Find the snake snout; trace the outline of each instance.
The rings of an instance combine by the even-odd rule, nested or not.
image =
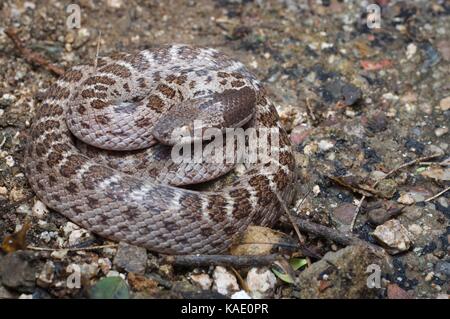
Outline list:
[[[174,145],[178,143],[186,143],[186,140],[191,138],[192,132],[193,131],[192,126],[181,119],[166,117],[163,116],[154,126],[152,134],[160,143],[167,145]]]

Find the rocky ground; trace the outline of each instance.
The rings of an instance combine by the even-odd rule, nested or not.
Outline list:
[[[449,243],[450,237],[450,192],[442,192],[449,188],[450,60],[450,1],[375,1],[381,8],[381,29],[370,29],[367,24],[367,1],[219,0],[160,1],[80,0],[81,29],[68,29],[66,7],[71,1],[38,1],[4,0],[0,5],[0,238],[5,238],[29,223],[30,228],[24,239],[25,244],[50,250],[24,250],[0,253],[0,298],[30,298],[107,297],[114,289],[116,297],[128,298],[218,296],[285,298],[448,298],[450,271]],[[3,31],[11,27],[17,28],[19,37],[26,46],[62,68],[94,59],[100,32],[100,53],[107,54],[114,51],[144,49],[160,43],[181,42],[215,47],[243,61],[266,85],[276,104],[294,146],[300,180],[294,187],[299,191],[291,212],[302,218],[349,233],[356,210],[360,211],[352,232],[365,241],[385,248],[385,252],[372,252],[364,246],[346,246],[303,232],[308,249],[323,257],[308,260],[295,249],[280,252],[291,261],[257,268],[242,267],[234,271],[229,267],[175,267],[160,256],[132,246],[107,242],[79,228],[60,215],[47,209],[34,195],[28,184],[22,167],[27,128],[43,94],[56,77],[43,68],[26,62]],[[380,288],[368,288],[366,282],[373,266],[381,268]],[[297,237],[289,223],[281,223],[274,228],[295,241]],[[108,246],[100,249],[88,249],[100,245]],[[405,163],[409,164],[388,174]]]

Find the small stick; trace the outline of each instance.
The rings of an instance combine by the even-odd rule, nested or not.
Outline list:
[[[27,246],[27,249],[38,251],[85,251],[101,249],[108,248],[115,248],[119,246],[116,244],[108,244],[110,245],[105,245],[93,246],[81,248],[61,248],[55,249],[51,248],[39,247],[31,246]]]
[[[450,190],[450,186],[448,187],[435,195],[425,200],[425,202],[429,202],[437,198],[445,193]]]
[[[230,267],[234,267],[239,268],[239,267],[266,266],[271,264],[278,259],[283,258],[278,254],[271,254],[267,255],[257,256],[250,255],[241,256],[223,255],[183,255],[165,256],[163,259],[164,262],[177,266],[200,267],[214,265],[218,265]]]
[[[315,115],[311,105],[310,100],[309,98],[306,98],[306,104],[308,112],[307,113],[311,119],[314,124],[317,120],[316,116]]]
[[[385,175],[377,181],[374,183],[372,187],[375,189],[378,184],[383,180],[400,170],[404,168],[415,164],[421,162],[427,161],[434,158],[441,156],[443,155],[439,153],[437,153],[432,155],[418,158],[409,162],[403,164],[395,168],[390,171]]]
[[[305,244],[305,240],[303,236],[297,226],[293,220],[291,215],[284,201],[278,193],[277,191],[276,193],[277,197],[282,206],[283,209],[286,214],[292,225],[301,244]],[[299,205],[300,207],[306,197],[304,197]]]
[[[298,217],[293,217],[295,222],[301,230],[330,240],[345,246],[361,244],[372,247],[377,247],[373,245],[362,240],[351,234],[346,234],[329,227],[325,226],[305,220]]]
[[[356,208],[352,221],[350,226],[350,230],[353,232],[354,227],[358,216],[362,205],[366,197],[367,196],[363,195],[360,200]]]
[[[300,243],[300,246],[304,246],[305,240],[299,229],[296,224],[292,218],[291,214],[288,209],[284,201],[278,193],[276,193],[278,199],[282,204],[282,206],[295,231]],[[296,212],[301,207],[306,199],[309,195],[311,191],[311,188],[304,196],[296,208]],[[306,259],[309,267],[310,265],[311,267],[311,260],[308,255],[307,257],[306,255]]]
[[[45,67],[49,71],[59,76],[63,75],[66,72],[61,68],[53,64],[47,60],[41,55],[25,47],[21,40],[18,37],[16,28],[9,28],[4,31],[7,36],[11,39],[15,47],[27,62],[31,64],[35,63],[34,64]]]
[[[450,166],[450,161],[447,160],[446,162],[445,160],[441,162],[419,162],[419,165],[428,166],[434,165],[437,166]]]

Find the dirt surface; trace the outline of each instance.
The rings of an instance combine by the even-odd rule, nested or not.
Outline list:
[[[214,47],[244,62],[265,84],[274,101],[294,145],[299,175],[297,200],[292,205],[294,213],[301,217],[349,233],[353,217],[363,195],[353,232],[363,240],[388,248],[391,269],[383,272],[381,286],[376,293],[367,293],[367,289],[353,290],[351,296],[347,295],[348,282],[341,287],[342,278],[333,284],[333,275],[321,271],[317,275],[311,265],[307,275],[322,277],[309,280],[300,268],[292,274],[302,276],[302,282],[318,285],[316,290],[277,278],[272,271],[239,269],[240,276],[220,267],[175,267],[162,263],[160,256],[131,247],[112,247],[96,250],[62,251],[27,251],[0,255],[0,298],[55,298],[92,296],[91,287],[107,276],[126,279],[126,287],[134,297],[189,297],[188,292],[203,293],[210,297],[220,293],[230,296],[237,292],[246,295],[274,298],[343,297],[409,298],[448,298],[450,271],[449,243],[450,237],[450,190],[432,198],[449,187],[450,65],[450,1],[376,1],[381,7],[381,28],[372,29],[367,26],[367,1],[216,0],[162,1],[80,0],[81,29],[69,29],[66,25],[68,1],[35,1],[5,0],[0,2],[0,239],[16,231],[29,219],[32,226],[26,237],[28,245],[55,249],[114,244],[79,229],[58,213],[47,210],[35,197],[27,182],[22,165],[27,129],[43,94],[56,77],[43,68],[26,62],[3,31],[14,26],[25,46],[65,69],[72,65],[94,60],[98,41],[101,54],[149,48],[158,44],[178,42]],[[307,246],[320,255],[343,248],[337,244],[305,233]],[[74,269],[81,271],[80,285],[74,288],[67,284]],[[275,226],[295,240],[297,235],[287,223]],[[385,176],[390,170],[417,159],[414,163]],[[357,275],[354,287],[360,287],[366,276]],[[353,256],[355,264],[359,261],[357,251],[336,256]],[[253,288],[261,283],[269,285],[269,289]],[[222,290],[223,278],[232,281]],[[385,224],[376,231],[379,240],[372,234],[379,224]],[[121,256],[133,256],[128,264]],[[298,252],[283,252],[288,258]],[[307,199],[296,209],[305,194]]]

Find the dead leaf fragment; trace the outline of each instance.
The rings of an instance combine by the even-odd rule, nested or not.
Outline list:
[[[249,226],[242,236],[238,244],[230,249],[230,254],[235,256],[248,255],[264,255],[269,254],[275,245],[286,241],[286,235],[280,232],[278,232],[266,227],[254,226]]]

